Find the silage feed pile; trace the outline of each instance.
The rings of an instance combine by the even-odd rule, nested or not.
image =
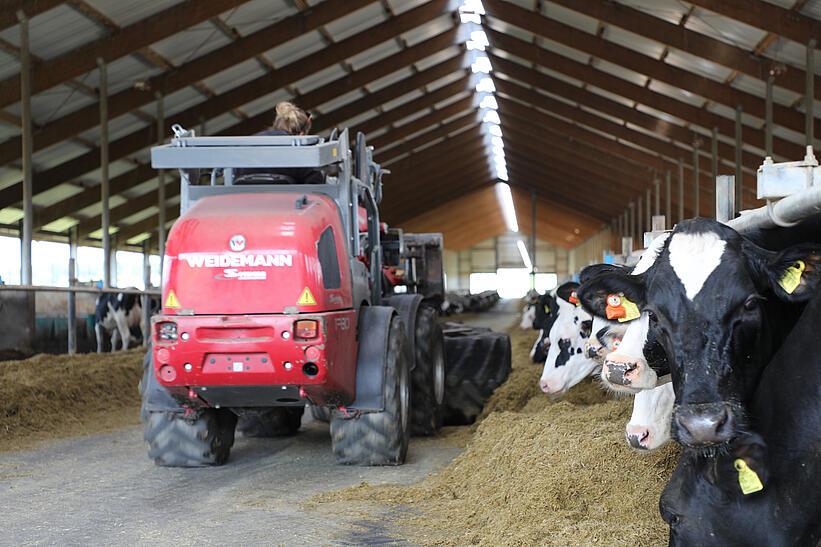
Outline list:
[[[542,368],[530,362],[528,353],[535,334],[515,329],[511,331],[514,367],[509,381],[496,392],[464,453],[455,459],[447,468],[410,487],[362,485],[314,498],[316,504],[352,501],[389,503],[408,508],[406,519],[398,524],[412,541],[428,545],[660,545],[666,543],[666,527],[658,513],[658,497],[675,464],[676,452],[670,445],[653,454],[639,454],[628,448],[622,432],[631,412],[631,399],[613,400],[594,381],[585,381],[571,390],[561,401],[554,402],[541,393],[536,385]]]
[[[56,355],[41,354],[25,360],[0,362],[0,450],[23,448],[41,440],[109,431],[128,425],[139,423],[139,403],[138,384],[142,374],[143,348],[123,352],[100,354]]]

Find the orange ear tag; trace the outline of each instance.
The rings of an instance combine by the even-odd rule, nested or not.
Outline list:
[[[624,317],[626,316],[626,311],[622,305],[622,301],[620,295],[613,294],[609,294],[607,298],[607,305],[605,309],[607,319],[611,320]]]
[[[577,297],[576,291],[572,291],[568,299],[569,302],[576,305],[577,307],[581,305]]]

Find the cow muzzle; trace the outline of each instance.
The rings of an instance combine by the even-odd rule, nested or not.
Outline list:
[[[723,403],[684,404],[676,408],[674,417],[675,429],[675,435],[678,441],[686,446],[693,447],[706,447],[726,443],[734,438],[735,418],[731,408]]]
[[[649,368],[644,359],[611,353],[605,357],[602,373],[605,382],[616,391],[634,393],[640,390],[654,387],[657,379],[655,375]]]

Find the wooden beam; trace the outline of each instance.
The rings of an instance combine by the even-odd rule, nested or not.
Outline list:
[[[210,0],[206,2],[184,2],[138,21],[109,36],[96,40],[44,62],[32,76],[32,93],[36,94],[96,68],[96,61],[99,57],[109,63],[144,47],[169,37],[197,24],[248,1],[249,0]],[[0,107],[8,106],[20,100],[19,75],[8,78],[0,82]]]
[[[753,54],[749,51],[685,27],[616,2],[591,2],[587,0],[550,0],[567,8],[650,39],[660,42],[676,49],[726,67],[765,82],[770,70],[777,61]],[[777,85],[803,95],[806,90],[805,84],[806,74],[801,68],[792,66],[784,73],[778,76]],[[816,98],[821,99],[821,77],[816,76]],[[722,0],[721,5],[727,4]]]
[[[593,36],[578,29],[503,0],[487,0],[484,5],[488,15],[538,35],[561,43],[566,46],[674,86],[732,108],[741,105],[745,112],[764,119],[765,103],[764,99],[667,63],[597,36]],[[773,110],[781,126],[800,132],[804,131],[804,115],[796,109],[775,103]],[[817,131],[821,134],[821,121],[817,121]]]
[[[438,12],[429,8],[433,5],[439,6],[440,0],[434,1],[404,13],[393,20],[389,20],[340,42],[334,46],[298,60],[274,72],[195,105],[184,111],[168,117],[167,123],[191,127],[197,124],[202,117],[209,119],[314,73],[340,60],[377,45],[395,33],[409,30],[436,16]],[[99,150],[93,150],[38,174],[35,178],[35,193],[42,192],[97,168],[99,157]],[[112,161],[152,145],[156,141],[155,128],[150,125],[110,143],[110,157]],[[0,190],[0,209],[20,201],[20,184],[17,183]],[[245,128],[248,124],[244,121],[236,124]],[[254,118],[258,124],[263,118]]]
[[[812,18],[761,0],[688,0],[693,4],[700,7],[797,42],[805,46],[814,37],[817,41],[821,34],[821,22]],[[817,43],[816,47],[821,47],[821,43]]]
[[[673,98],[590,66],[508,35],[487,28],[486,33],[494,50],[499,49],[513,54],[534,64],[546,67],[607,91],[707,129],[717,127],[720,133],[726,135],[734,134],[734,121],[700,107]],[[791,159],[804,156],[803,146],[782,138],[774,137],[774,152],[783,159]],[[751,131],[744,131],[744,142],[760,149],[765,149],[765,141],[763,133],[756,128]]]

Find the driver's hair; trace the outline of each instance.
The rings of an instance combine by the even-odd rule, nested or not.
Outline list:
[[[272,127],[277,130],[284,131],[292,135],[305,135],[311,132],[311,116],[303,110],[292,103],[287,101],[282,101],[276,105],[276,116]]]

